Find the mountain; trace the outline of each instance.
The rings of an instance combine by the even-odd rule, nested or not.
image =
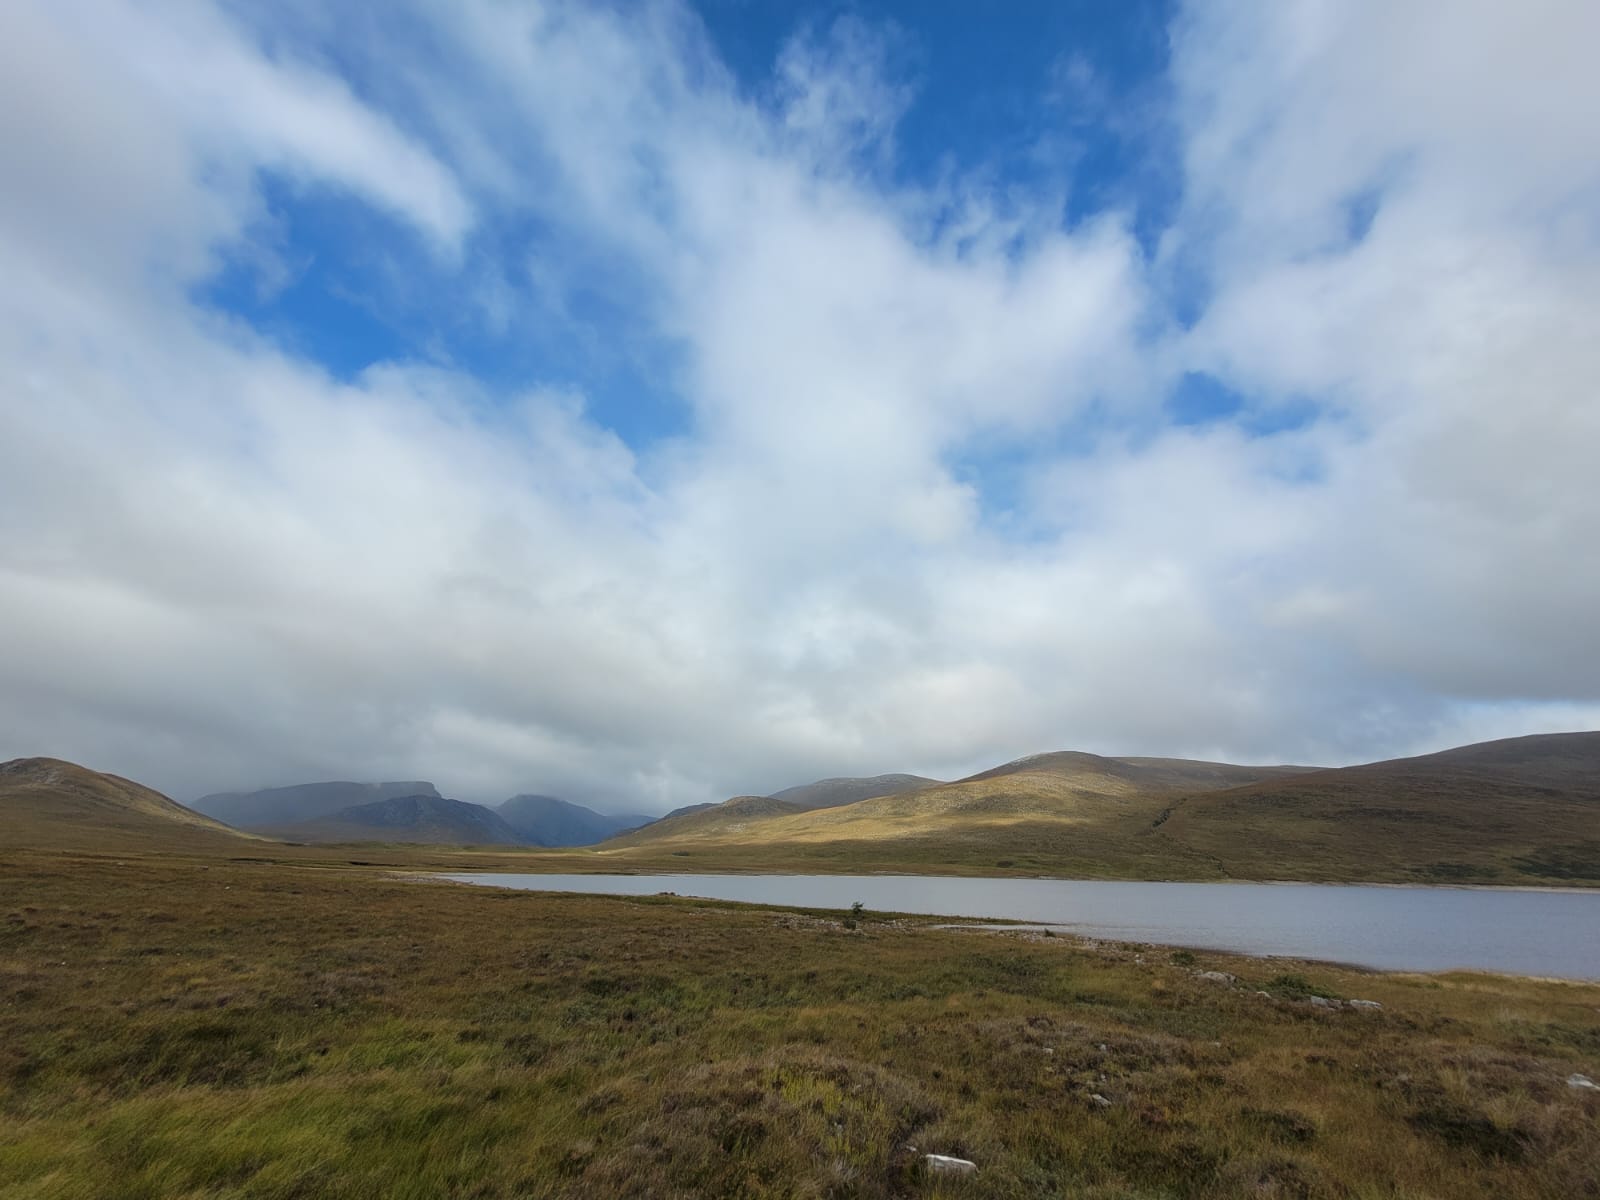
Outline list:
[[[1062,751],[1026,756],[956,782],[966,784],[1002,779],[1011,776],[1048,774],[1076,780],[1081,785],[1102,788],[1121,794],[1130,787],[1140,791],[1225,788],[1244,785],[1267,779],[1308,774],[1321,768],[1288,765],[1248,766],[1198,760],[1155,757],[1104,757],[1084,752]]]
[[[810,841],[924,842],[940,838],[1008,845],[1013,850],[1026,850],[1043,825],[1070,828],[1075,839],[1139,830],[1144,816],[1161,796],[1294,775],[1304,769],[1288,767],[1249,767],[1182,760],[1118,759],[1077,752],[1060,752],[1027,757],[955,782],[796,815],[767,831],[765,836]]]
[[[595,844],[620,833],[651,823],[655,818],[636,814],[603,814],[582,806],[548,796],[525,794],[512,797],[498,806],[495,811],[525,844],[554,848]]]
[[[1429,755],[1335,769],[1176,799],[1163,814],[1153,836],[1211,857],[1227,872],[1257,878],[1342,878],[1354,866],[1370,876],[1404,874],[1422,881],[1564,881],[1600,884],[1600,732],[1528,736],[1471,745]]]
[[[898,794],[930,786],[937,786],[941,781],[915,775],[901,774],[887,774],[870,777],[850,777],[830,778],[772,793],[772,798],[795,804],[804,809],[816,809],[836,807],[875,797]]]
[[[660,822],[607,844],[615,867],[680,866],[690,856],[726,869],[1006,871],[1081,877],[1527,883],[1600,884],[1600,732],[1530,737],[1467,746],[1427,756],[1328,769],[1054,752],[1023,758],[954,782],[829,808],[791,812],[770,809],[738,821],[711,809],[695,818]]]
[[[485,806],[424,794],[388,798],[346,808],[312,820],[272,827],[272,834],[285,840],[303,842],[396,842],[450,845],[522,845],[521,837],[500,815]]]
[[[738,796],[718,804],[690,806],[644,826],[613,838],[605,843],[607,849],[673,840],[732,837],[737,838],[748,834],[753,826],[762,825],[774,818],[788,816],[809,811],[796,804],[767,796]]]
[[[662,821],[605,844],[622,852],[620,861],[692,856],[751,869],[778,862],[788,870],[823,864],[833,869],[996,869],[1106,876],[1201,878],[1218,874],[1212,862],[1182,846],[1168,843],[1153,847],[1142,837],[1172,798],[1213,788],[1294,777],[1310,768],[1240,765],[1175,759],[1113,758],[1078,752],[1032,755],[961,780],[819,809],[785,809],[781,800],[729,812],[726,804],[684,820]]]
[[[258,840],[191,810],[160,793],[124,778],[94,771],[66,761],[47,758],[26,758],[0,764],[0,846],[115,851],[130,849],[234,849]]]
[[[658,820],[664,820],[706,810],[717,806],[717,802],[702,802],[683,806],[670,811]]]
[[[764,798],[742,797],[685,817],[663,819],[620,840],[642,842],[686,837],[801,841],[869,841],[924,840],[941,831],[960,834],[1033,820],[1082,822],[1091,811],[1102,819],[1131,814],[1128,833],[1142,830],[1141,816],[1155,813],[1154,798],[1179,791],[1254,782],[1306,771],[1296,767],[1251,767],[1167,759],[1115,759],[1077,752],[1060,752],[1027,757],[952,783],[924,782],[891,794],[877,794],[874,780],[830,780]],[[833,785],[873,793],[864,799],[822,807],[789,799],[797,793],[803,800],[827,799]],[[877,777],[914,782],[915,776]]]
[[[215,793],[192,802],[194,809],[233,826],[243,828],[273,827],[326,817],[343,809],[399,797],[423,795],[440,797],[433,784],[425,781],[366,783],[336,781],[295,785],[244,792]]]
[[[626,838],[627,844],[667,837],[712,835],[721,830],[741,831],[752,821],[817,809],[838,807],[876,796],[901,793],[928,786],[937,786],[938,781],[915,775],[887,774],[873,777],[836,777],[785,789],[768,796],[740,796],[721,803],[699,803],[678,808],[631,831],[640,836]],[[691,821],[681,819],[707,813],[704,819]]]

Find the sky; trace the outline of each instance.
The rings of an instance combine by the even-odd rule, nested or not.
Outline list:
[[[902,771],[952,777],[1046,749],[1341,765],[1531,732],[1600,727],[1600,78],[1600,7],[1587,0],[1289,0],[1049,4],[664,2],[17,0],[0,7],[0,756],[53,755],[141,780],[176,797],[321,779],[424,778],[469,801],[540,791],[605,808],[653,811],[832,776]]]

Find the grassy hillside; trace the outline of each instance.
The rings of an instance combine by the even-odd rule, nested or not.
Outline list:
[[[121,777],[97,772],[62,760],[29,757],[0,764],[0,846],[16,847],[39,846],[82,851],[163,848],[219,851],[255,844],[257,840],[182,806],[162,794]]]
[[[661,868],[717,864],[749,870],[768,865],[802,870],[899,869],[1201,878],[1216,874],[1206,858],[1171,845],[1147,846],[1138,839],[1177,790],[1288,776],[1301,768],[1245,767],[1180,760],[1126,760],[1070,752],[1033,756],[951,784],[940,784],[827,809],[797,812],[751,804],[732,815],[722,805],[689,818],[660,822],[599,847],[599,860]]]
[[[1085,878],[1282,879],[1431,883],[1466,882],[1600,886],[1600,733],[1525,738],[1466,747],[1436,755],[1349,768],[1251,767],[1155,758],[1106,758],[1072,751],[1033,756],[954,782],[816,812],[769,811],[759,819],[662,822],[604,846],[569,869],[907,870],[980,874],[1043,874]]]
[[[1460,748],[1433,755],[1332,770],[1179,799],[1164,811],[1154,839],[1214,859],[1225,873],[1253,878],[1340,879],[1359,869],[1368,878],[1406,877],[1422,882],[1556,882],[1600,885],[1600,733],[1574,733],[1509,739]]]
[[[824,779],[808,784],[789,788],[773,793],[773,797],[806,809],[835,807],[876,797],[896,794],[936,785],[941,782],[927,777],[905,774],[885,774],[871,777],[844,777]]]
[[[369,869],[131,858],[112,870],[99,861],[0,846],[0,1195],[37,1200],[116,1196],[399,1198],[924,1196],[1152,1198],[1492,1197],[1513,1200],[1590,1195],[1600,1171],[1600,1094],[1566,1086],[1574,1071],[1600,1077],[1600,987],[1466,975],[1407,977],[1071,940],[950,932],[870,913],[851,931],[834,916],[674,900],[557,896],[408,882]],[[931,1179],[921,1157],[932,1151],[976,1160],[979,1174],[964,1184]],[[1330,1011],[1307,1003],[1307,994],[1379,1000],[1381,1011]],[[1238,975],[1236,985],[1199,978],[1203,968]]]
[[[746,797],[672,816],[595,847],[561,850],[521,849],[518,836],[474,826],[352,822],[283,831],[297,838],[366,843],[355,856],[364,862],[555,871],[700,870],[843,872],[879,871],[1093,878],[1241,879],[1600,886],[1600,733],[1513,739],[1412,759],[1322,771],[1060,753],[1020,760],[964,780],[816,811],[770,797]],[[65,764],[24,760],[0,789],[0,832],[12,845],[67,846],[121,855],[142,846],[174,853],[238,836],[146,789]],[[255,854],[285,862],[316,857],[316,851],[259,842]],[[429,842],[500,846],[473,854],[402,844]],[[46,788],[48,803],[37,803],[44,777],[65,782]],[[112,794],[122,798],[108,808],[88,803]]]
[[[767,796],[739,796],[718,804],[678,811],[659,820],[611,839],[603,844],[609,848],[670,842],[745,836],[754,826],[778,817],[788,816],[805,811],[801,805]]]

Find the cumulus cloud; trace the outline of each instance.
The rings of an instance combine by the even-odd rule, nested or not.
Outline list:
[[[911,186],[893,170],[895,126],[917,94],[887,59],[885,33],[854,24],[804,34],[778,57],[770,90],[740,89],[690,12],[661,3],[629,19],[595,6],[419,3],[391,25],[245,24],[202,3],[135,12],[120,5],[13,6],[1,40],[0,371],[0,756],[51,752],[140,778],[178,794],[321,777],[426,777],[465,799],[541,790],[613,806],[669,806],[847,772],[959,772],[1046,748],[1344,762],[1527,729],[1600,725],[1593,612],[1600,604],[1596,323],[1600,300],[1597,176],[1584,117],[1600,100],[1579,55],[1585,6],[1551,4],[1526,21],[1485,3],[1440,15],[1416,5],[1197,5],[1174,21],[1170,70],[1185,190],[1153,254],[1116,209],[1064,226],[1057,197],[995,190],[982,170]],[[582,381],[536,372],[512,387],[459,356],[415,353],[346,378],[195,298],[191,286],[259,240],[266,178],[345,195],[403,229],[369,234],[402,276],[510,340],[591,336],[597,354],[644,355],[686,415],[668,435],[629,438],[600,422]],[[1192,371],[1221,380],[1239,407],[1196,424],[1174,424],[1170,399]],[[612,325],[573,330],[573,313],[599,305]]]

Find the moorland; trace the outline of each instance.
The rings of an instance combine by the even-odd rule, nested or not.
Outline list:
[[[520,893],[425,882],[347,863],[132,854],[119,858],[7,850],[0,878],[0,1194],[9,1197],[1017,1196],[1153,1197],[1543,1197],[1592,1195],[1600,1170],[1600,1093],[1567,1085],[1600,1061],[1600,986],[1473,975],[1408,976],[1057,938],[938,930],[916,919],[765,910],[658,896],[631,900]],[[979,1165],[968,1180],[930,1177],[923,1154],[958,1155]],[[1376,1000],[1381,1010],[1320,1007],[1309,997]]]
[[[134,783],[39,759],[0,767],[0,1197],[1038,1196],[1127,1197],[1582,1197],[1600,1189],[1600,1091],[1568,1081],[1600,1074],[1600,985],[1473,974],[1407,975],[1007,931],[946,930],[927,918],[745,907],[662,895],[629,899],[502,891],[433,882],[428,871],[599,856],[424,846],[296,846],[235,832]],[[931,1175],[928,1153],[972,1160],[972,1176]]]

